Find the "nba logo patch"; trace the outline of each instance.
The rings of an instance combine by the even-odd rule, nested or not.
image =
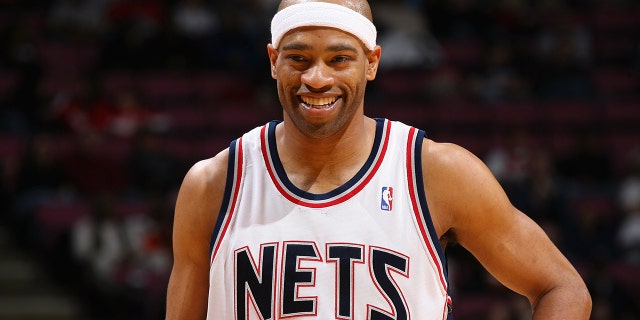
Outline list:
[[[392,209],[393,192],[393,188],[391,187],[382,187],[381,196],[381,210],[387,211],[391,211]]]

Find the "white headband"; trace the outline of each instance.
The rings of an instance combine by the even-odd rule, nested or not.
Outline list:
[[[360,39],[368,49],[372,50],[376,44],[377,31],[373,23],[367,18],[355,11],[343,6],[331,3],[321,2],[305,2],[292,5],[276,13],[273,18],[271,23],[272,45],[277,48],[282,37],[289,31],[298,27],[313,26],[331,27],[339,29],[349,33]]]

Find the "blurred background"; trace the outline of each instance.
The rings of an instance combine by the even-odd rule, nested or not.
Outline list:
[[[166,286],[172,263],[171,232],[175,195],[185,173],[195,161],[214,155],[246,130],[282,116],[266,54],[270,19],[277,7],[277,0],[206,1],[202,0],[0,0],[0,143],[3,209],[0,220],[0,319],[162,319],[164,314]],[[426,130],[431,139],[459,143],[484,160],[505,188],[515,205],[540,224],[581,273],[593,294],[593,319],[638,319],[640,307],[640,4],[630,0],[447,0],[408,0],[404,1],[371,1],[384,55],[378,78],[369,84],[365,110],[369,115],[399,120]],[[527,301],[503,288],[461,247],[447,249],[456,319],[527,319]]]

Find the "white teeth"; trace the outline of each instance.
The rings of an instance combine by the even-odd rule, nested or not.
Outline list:
[[[333,104],[337,99],[336,97],[322,98],[316,98],[301,96],[303,97],[301,97],[304,103],[311,106],[321,106]]]

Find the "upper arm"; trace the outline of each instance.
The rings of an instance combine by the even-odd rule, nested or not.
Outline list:
[[[204,319],[206,315],[209,280],[210,255],[209,251],[211,237],[221,204],[224,192],[228,155],[228,151],[224,151],[212,158],[198,162],[187,173],[180,188],[176,203],[173,230],[173,244],[174,264],[169,282],[167,298],[167,319]]]
[[[573,267],[536,223],[512,205],[500,185],[482,161],[461,147],[449,144],[438,144],[428,140],[423,149],[423,159],[425,187],[431,213],[440,237],[447,231],[452,232],[459,243],[476,257],[481,264],[504,285],[528,298],[533,305],[547,292],[559,286],[584,286],[582,280]]]

